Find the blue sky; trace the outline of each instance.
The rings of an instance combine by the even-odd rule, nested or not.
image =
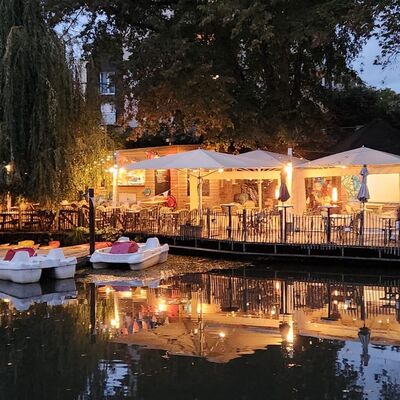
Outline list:
[[[394,60],[390,65],[383,69],[382,66],[373,65],[374,60],[380,53],[380,48],[375,38],[368,41],[358,59],[355,61],[354,66],[356,70],[361,71],[360,74],[361,78],[369,85],[378,88],[391,88],[400,94],[400,60]]]

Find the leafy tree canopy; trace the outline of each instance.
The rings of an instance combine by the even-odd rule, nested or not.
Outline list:
[[[88,42],[101,35],[119,35],[125,48],[132,55],[122,68],[128,71],[128,83],[135,100],[134,108],[139,125],[138,133],[159,131],[160,121],[173,133],[180,132],[201,135],[205,141],[226,146],[259,146],[301,141],[310,135],[321,139],[321,127],[329,117],[327,105],[327,92],[334,84],[346,85],[357,80],[357,76],[349,67],[349,62],[358,52],[374,24],[374,10],[367,1],[319,1],[313,0],[265,1],[232,0],[222,1],[122,1],[63,2],[49,0],[49,13],[53,22],[60,21],[68,13],[75,19],[77,12],[89,12],[88,22],[83,33]]]

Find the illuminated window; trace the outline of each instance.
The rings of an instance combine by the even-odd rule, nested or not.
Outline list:
[[[144,186],[145,184],[146,178],[145,180],[146,174],[145,170],[141,170],[123,171],[119,171],[118,181],[118,185],[121,186]]]

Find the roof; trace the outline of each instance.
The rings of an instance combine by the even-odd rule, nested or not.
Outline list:
[[[346,151],[364,146],[376,149],[382,151],[388,151],[392,153],[400,154],[400,130],[393,127],[388,123],[381,119],[376,119],[358,129],[335,145],[335,146],[329,150],[334,153]]]

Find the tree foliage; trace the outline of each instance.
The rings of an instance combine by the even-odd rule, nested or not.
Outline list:
[[[357,80],[357,76],[349,66],[374,24],[375,9],[367,1],[318,1],[314,0],[288,1],[251,1],[245,0],[209,1],[126,1],[122,0],[106,1],[98,0],[90,3],[75,1],[72,6],[48,0],[49,12],[53,21],[65,20],[65,12],[75,17],[78,10],[84,10],[89,17],[83,34],[89,42],[95,37],[112,34],[119,37],[131,56],[122,68],[128,72],[128,84],[133,93],[135,101],[132,108],[139,123],[138,134],[160,131],[160,123],[172,133],[182,132],[204,136],[204,140],[219,145],[274,146],[305,141],[312,137],[318,140],[322,139],[321,128],[330,117],[327,92],[335,85],[346,85]]]
[[[377,24],[375,35],[381,45],[382,53],[382,57],[378,58],[378,62],[385,64],[387,64],[396,59],[396,58],[400,53],[400,0],[382,0],[375,3],[375,9]]]
[[[362,86],[356,86],[345,90],[338,90],[332,91],[330,99],[330,108],[336,119],[333,124],[338,126],[339,120],[342,127],[355,127],[359,125],[364,125],[375,119],[382,119],[390,123],[393,127],[400,128],[400,95],[389,89],[384,89],[378,90]]]
[[[0,160],[12,166],[9,190],[15,193],[31,193],[34,200],[42,200],[43,196],[52,193],[56,196],[63,191],[68,184],[68,180],[63,181],[62,176],[68,174],[67,152],[73,140],[71,129],[71,122],[73,113],[72,92],[72,77],[65,59],[65,50],[52,31],[47,28],[42,19],[39,4],[35,1],[18,1],[2,0],[0,4],[0,17],[2,29],[0,40],[0,89],[1,100],[0,111],[1,134],[0,145]],[[2,185],[3,189],[5,185],[4,179]]]
[[[95,121],[92,110],[84,98],[79,85],[73,78],[73,72],[67,61],[65,47],[43,18],[40,0],[0,0],[0,160],[2,164],[0,176],[0,190],[27,197],[32,200],[47,203],[72,195],[76,190],[84,188],[83,176],[81,170],[86,162],[99,155],[93,153],[106,149],[109,144],[98,139],[99,118]]]

